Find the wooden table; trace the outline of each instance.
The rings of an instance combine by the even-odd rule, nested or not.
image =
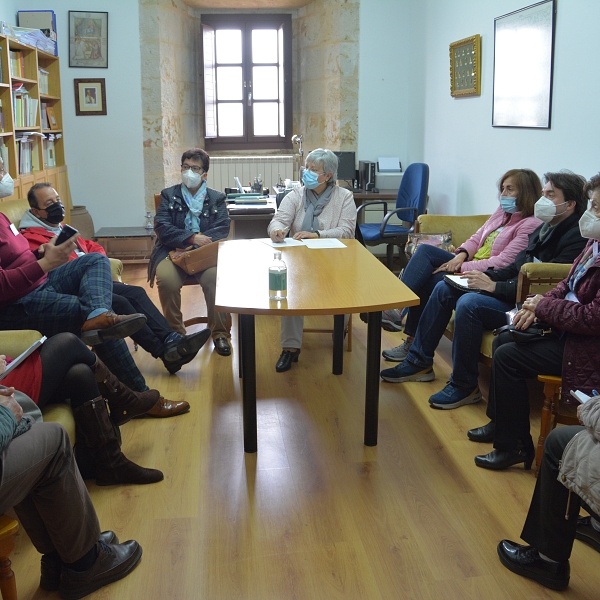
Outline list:
[[[370,446],[377,444],[382,310],[418,305],[419,298],[357,241],[348,239],[343,241],[346,249],[309,249],[305,247],[292,247],[281,250],[288,269],[288,297],[286,301],[269,300],[268,268],[273,259],[273,248],[259,241],[245,240],[232,240],[219,243],[215,310],[240,314],[241,348],[241,365],[243,400],[244,451],[257,452],[255,333],[254,315],[334,315],[334,374],[341,374],[343,357],[343,314],[368,312],[368,331],[366,376],[364,444]]]

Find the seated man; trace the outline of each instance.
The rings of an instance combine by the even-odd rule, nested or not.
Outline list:
[[[553,430],[546,440],[543,458],[526,520],[520,537],[530,545],[524,546],[505,539],[498,544],[497,551],[502,564],[515,573],[534,580],[548,588],[562,590],[568,586],[570,577],[569,560],[575,537],[600,552],[600,498],[598,494],[598,467],[600,460],[600,423],[598,419],[598,399],[592,399],[577,408],[580,419],[586,427],[576,426],[559,427]],[[578,517],[581,503],[593,517]]]
[[[155,358],[160,358],[169,372],[174,373],[180,370],[182,366],[191,361],[210,336],[210,330],[205,330],[185,336],[173,331],[163,316],[148,297],[143,288],[113,281],[112,286],[112,308],[120,314],[140,313],[146,315],[147,319],[146,325],[130,337]],[[30,207],[21,220],[19,227],[21,232],[28,241],[31,250],[36,253],[38,248],[59,234],[62,228],[60,224],[65,216],[64,208],[57,193],[49,183],[37,183],[30,189],[27,196]],[[77,246],[71,256],[71,260],[95,251],[105,256],[104,248],[91,240],[85,240],[80,237],[76,240]]]
[[[488,270],[484,272],[472,271],[463,274],[470,287],[485,290],[485,294],[461,291],[442,281],[437,284],[422,314],[416,334],[404,361],[396,367],[383,370],[380,376],[386,381],[394,382],[417,381],[431,381],[434,377],[432,366],[436,349],[454,310],[455,314],[452,352],[453,371],[446,387],[430,397],[429,402],[433,408],[450,409],[477,402],[481,399],[478,383],[479,350],[484,330],[490,330],[506,325],[506,313],[515,306],[519,270],[523,264],[530,262],[572,263],[586,243],[579,230],[579,218],[585,211],[587,202],[583,192],[585,178],[568,172],[545,173],[544,196],[535,204],[535,216],[545,222],[529,235],[528,247],[518,254],[514,262],[504,268]],[[471,439],[492,441],[494,431],[475,432]],[[384,358],[390,360],[387,351],[383,351]]]
[[[0,511],[4,512],[13,507],[21,523],[37,550],[42,554],[40,586],[46,590],[58,590],[62,598],[81,598],[110,583],[126,576],[141,561],[142,549],[134,539],[121,544],[112,530],[101,533],[96,513],[75,461],[67,432],[57,423],[30,424],[28,417],[22,418],[22,409],[13,396],[14,387],[0,391],[0,465],[2,472],[0,483]]]
[[[181,162],[182,183],[163,190],[161,194],[161,202],[155,217],[156,244],[153,249],[148,267],[148,279],[152,288],[156,277],[160,301],[164,314],[171,327],[180,334],[185,334],[181,309],[181,288],[188,275],[172,263],[168,256],[170,251],[191,246],[201,247],[213,242],[226,239],[229,233],[230,221],[225,201],[225,195],[207,186],[207,181],[210,159],[203,149],[192,149],[184,152]],[[203,290],[208,313],[208,323],[217,353],[226,356],[231,354],[230,337],[231,318],[229,314],[214,311],[216,284],[216,266],[194,275]]]

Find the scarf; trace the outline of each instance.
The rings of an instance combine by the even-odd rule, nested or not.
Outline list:
[[[184,224],[186,229],[195,233],[200,233],[200,215],[202,211],[207,193],[207,184],[204,180],[194,196],[184,184],[181,185],[181,189],[184,200],[189,209],[184,221]]]
[[[330,200],[333,191],[334,185],[328,185],[322,193],[318,195],[312,190],[304,189],[304,203],[305,213],[301,228],[301,231],[313,232],[319,230],[320,225],[319,224],[318,217]]]

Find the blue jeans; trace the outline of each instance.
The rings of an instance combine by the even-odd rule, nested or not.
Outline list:
[[[512,306],[494,297],[472,292],[463,292],[454,288],[442,281],[436,285],[423,312],[412,346],[406,360],[418,367],[427,368],[433,364],[434,354],[454,310],[455,318],[452,353],[453,363],[453,370],[450,380],[457,387],[473,389],[478,385],[478,369],[479,351],[484,330],[494,329],[507,323],[505,314]]]
[[[443,279],[444,273],[440,273],[433,275],[433,271],[456,256],[449,252],[431,245],[424,244],[419,246],[405,268],[401,280],[409,288],[421,299],[420,306],[409,307],[405,329],[405,333],[410,336],[415,336],[424,309],[435,286]]]

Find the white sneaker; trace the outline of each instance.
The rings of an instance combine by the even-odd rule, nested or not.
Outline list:
[[[413,341],[407,338],[402,344],[388,350],[384,350],[382,353],[383,358],[388,361],[395,362],[401,362],[406,359],[412,345]]]

